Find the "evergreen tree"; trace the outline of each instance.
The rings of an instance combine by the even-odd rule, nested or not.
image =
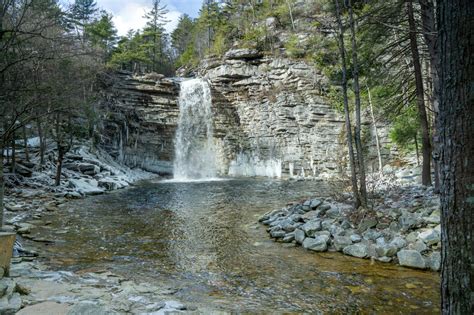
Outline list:
[[[93,46],[99,47],[104,53],[104,61],[108,55],[109,56],[117,41],[117,31],[112,21],[112,15],[102,10],[100,19],[94,21],[85,27],[85,31],[89,40]]]
[[[143,35],[147,42],[148,42],[149,52],[151,59],[152,71],[158,71],[160,67],[164,65],[164,51],[166,47],[166,41],[167,39],[165,34],[164,25],[170,20],[167,20],[166,15],[168,12],[166,5],[162,5],[160,0],[153,0],[153,5],[151,11],[147,12],[144,17],[147,19],[147,23],[143,33]]]

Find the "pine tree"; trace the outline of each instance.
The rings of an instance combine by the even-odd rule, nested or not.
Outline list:
[[[162,5],[160,0],[153,0],[152,9],[143,16],[148,20],[146,26],[144,30],[144,37],[150,41],[152,68],[152,71],[156,71],[159,69],[159,65],[163,65],[163,59],[164,55],[163,53],[165,48],[166,40],[164,25],[170,21],[165,17],[168,12],[166,5]]]

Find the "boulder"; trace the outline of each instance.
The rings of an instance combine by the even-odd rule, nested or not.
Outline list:
[[[359,224],[358,228],[360,232],[363,232],[370,228],[372,228],[376,226],[378,222],[376,218],[367,218],[363,220],[359,223]]]
[[[426,268],[426,264],[424,259],[420,253],[418,251],[414,250],[402,250],[397,253],[398,260],[400,265],[415,268],[424,269]]]
[[[379,245],[375,247],[375,250],[378,256],[380,257],[384,257],[384,256],[388,257],[392,257],[393,256],[397,253],[398,249],[396,246],[386,244],[384,245]]]
[[[341,251],[346,247],[350,245],[352,245],[352,241],[350,237],[346,236],[334,236],[333,244],[335,248],[337,251]]]
[[[325,235],[320,235],[322,236],[316,236],[315,238],[309,237],[306,238],[303,242],[303,247],[310,250],[322,252],[327,250],[327,243],[329,239],[329,237]]]
[[[433,229],[429,229],[420,233],[418,236],[424,243],[428,245],[432,245],[436,244],[441,241],[440,239],[440,235],[437,231]]]
[[[311,220],[313,221],[309,221],[300,227],[305,232],[306,236],[310,237],[314,236],[315,232],[320,231],[322,227],[321,226],[321,221],[319,220]]]
[[[404,238],[400,237],[394,237],[390,243],[390,245],[392,245],[400,249],[404,248],[407,244],[407,243]]]
[[[100,167],[96,165],[87,163],[80,163],[79,165],[78,163],[78,168],[81,173],[92,176],[97,174],[100,173]]]
[[[310,208],[314,210],[324,203],[319,199],[312,199],[310,202]]]
[[[104,188],[105,190],[109,191],[118,189],[119,186],[117,182],[113,180],[109,179],[100,179],[98,182],[98,187]]]
[[[361,241],[362,239],[363,238],[359,235],[357,234],[354,234],[350,235],[350,238],[353,243],[357,243]]]
[[[343,251],[344,254],[360,258],[364,258],[368,256],[368,249],[367,245],[361,243],[357,243],[357,244],[350,245],[344,248]]]
[[[312,220],[317,219],[318,215],[319,215],[319,211],[308,211],[310,212],[306,212],[303,216],[302,214],[301,219],[305,222]]]
[[[439,271],[440,270],[441,262],[441,256],[440,252],[436,251],[429,256],[428,261],[428,266],[431,270],[435,271]]]
[[[304,231],[300,229],[296,229],[294,232],[295,237],[295,241],[299,244],[302,244],[306,236],[305,237],[305,233]]]

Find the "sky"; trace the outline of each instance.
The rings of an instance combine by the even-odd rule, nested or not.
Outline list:
[[[139,30],[145,25],[144,14],[151,9],[152,0],[96,0],[98,7],[112,13],[114,17],[113,21],[118,31],[118,35],[125,35],[129,29]],[[197,17],[200,8],[203,0],[162,0],[162,4],[166,5],[169,12],[166,18],[171,21],[165,26],[166,32],[171,32],[176,26],[180,16],[185,13],[193,17]]]

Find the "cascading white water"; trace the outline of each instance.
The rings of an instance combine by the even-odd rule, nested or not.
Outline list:
[[[213,141],[213,116],[211,106],[212,104],[210,88],[207,82],[201,79],[190,79],[182,82],[180,87],[179,104],[180,109],[178,123],[178,128],[176,133],[175,144],[174,179],[181,180],[208,179],[216,177],[217,172],[215,151]]]

